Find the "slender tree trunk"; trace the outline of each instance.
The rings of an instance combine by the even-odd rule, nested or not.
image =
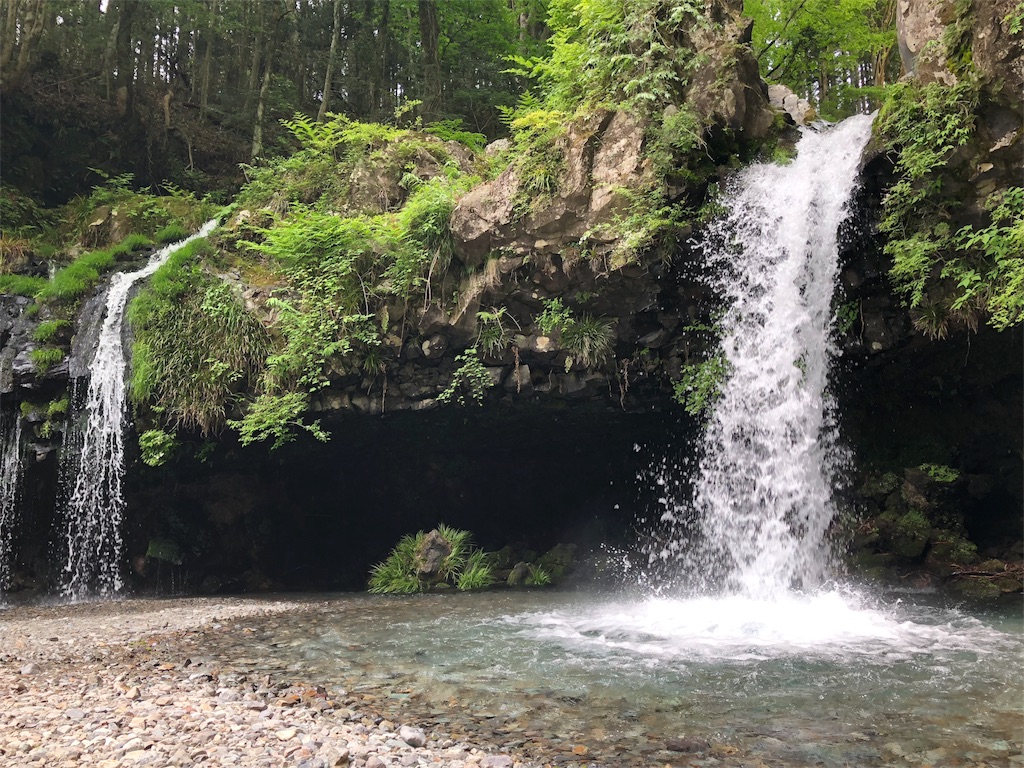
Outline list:
[[[212,54],[216,32],[217,0],[211,0],[209,11],[209,21],[206,32],[207,37],[202,67],[202,77],[200,93],[200,120],[204,120],[208,111],[211,71]]]
[[[331,93],[341,25],[341,0],[334,0],[333,7],[333,24],[331,41],[324,82],[322,99],[317,118],[320,122],[324,121],[328,112]]]
[[[383,0],[381,18],[377,33],[378,66],[371,84],[371,92],[373,96],[373,103],[378,117],[385,115],[392,110],[394,106],[391,102],[391,96],[389,71],[390,59],[390,0]]]
[[[18,9],[20,4],[18,0],[9,0],[6,7],[6,13],[2,35],[0,39],[0,72],[6,70],[13,58],[13,54],[16,47]]]
[[[249,114],[253,98],[255,94],[259,80],[260,66],[265,35],[264,30],[264,3],[260,0],[254,0],[257,9],[256,18],[256,32],[249,73],[249,79],[243,109],[244,114]]]
[[[268,52],[267,60],[257,103],[252,145],[251,154],[252,159],[254,160],[261,156],[263,151],[263,139],[262,128],[268,92],[271,79],[271,71],[272,59]]]
[[[42,36],[50,9],[48,9],[45,0],[29,0],[18,4],[20,24],[16,24],[10,43],[17,35],[17,30],[20,26],[20,37],[17,41],[17,58],[12,67],[11,62],[13,55],[14,45],[9,48],[5,45],[4,57],[7,66],[0,68],[0,92],[6,93],[17,89],[29,68],[35,48]]]
[[[119,111],[122,115],[129,114],[134,110],[134,92],[135,60],[133,40],[133,26],[135,14],[139,6],[139,0],[122,0],[120,4],[118,32],[116,41],[115,64],[117,71],[115,81],[116,95]]]
[[[424,90],[423,95],[423,114],[428,119],[436,119],[441,102],[441,79],[438,52],[439,26],[436,0],[419,0],[418,7]]]

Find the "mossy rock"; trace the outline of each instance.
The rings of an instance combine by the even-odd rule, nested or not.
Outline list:
[[[555,582],[562,580],[576,566],[575,544],[558,544],[537,560],[537,564],[547,572]]]
[[[872,473],[868,475],[860,489],[859,495],[866,497],[875,497],[883,499],[899,488],[900,483],[900,479],[894,472],[886,472],[882,474]]]
[[[906,559],[916,559],[923,555],[928,544],[932,529],[929,522],[920,510],[914,509],[900,516],[892,512],[885,513],[878,519],[879,525],[889,549],[894,553]]]
[[[163,561],[176,565],[182,564],[183,560],[181,550],[178,544],[172,540],[159,537],[154,537],[149,540],[146,557],[151,559]]]
[[[1003,593],[998,585],[991,580],[983,578],[969,578],[955,579],[950,586],[955,593],[967,598],[983,600],[992,600],[997,598]]]
[[[932,536],[932,541],[928,556],[929,564],[940,565],[947,565],[953,563],[960,565],[967,565],[977,563],[979,558],[976,545],[964,537],[952,531],[944,530],[934,530]]]

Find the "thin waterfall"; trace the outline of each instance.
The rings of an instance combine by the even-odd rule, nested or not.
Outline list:
[[[21,449],[22,421],[17,413],[8,413],[0,410],[0,490],[0,593],[10,590],[13,561],[13,534],[18,521],[16,516],[21,484]]]
[[[797,146],[797,157],[787,165],[756,165],[744,170],[724,201],[726,212],[709,230],[704,247],[728,308],[720,323],[726,379],[709,421],[695,483],[694,500],[704,543],[691,564],[701,573],[717,572],[727,590],[754,597],[770,597],[794,588],[811,588],[823,582],[830,570],[827,530],[835,515],[832,491],[841,455],[828,392],[829,367],[834,353],[832,301],[838,274],[838,233],[856,185],[861,155],[871,133],[872,116],[857,116],[823,132],[805,130]]]
[[[66,556],[62,574],[62,591],[67,597],[80,598],[92,593],[107,595],[120,592],[124,586],[122,571],[122,525],[124,513],[123,483],[124,479],[124,440],[127,423],[125,372],[127,366],[122,337],[124,314],[132,285],[155,272],[175,252],[193,240],[207,235],[217,225],[215,219],[204,225],[197,234],[156,251],[145,266],[138,270],[114,275],[108,289],[105,313],[84,396],[74,391],[72,399],[74,411],[69,422],[71,427],[62,455],[62,474],[67,496],[64,512]]]

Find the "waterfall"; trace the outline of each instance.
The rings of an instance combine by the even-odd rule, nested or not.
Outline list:
[[[0,593],[7,591],[11,587],[12,549],[14,528],[17,522],[16,509],[19,499],[21,479],[21,420],[17,413],[7,413],[0,410],[0,436],[3,440],[0,444]]]
[[[126,426],[125,358],[122,333],[124,314],[132,286],[155,272],[175,252],[193,240],[207,235],[217,224],[213,219],[194,235],[154,252],[146,265],[137,271],[114,274],[107,293],[105,315],[89,371],[88,385],[83,397],[76,389],[72,398],[74,411],[69,422],[71,429],[62,452],[62,478],[67,496],[64,512],[66,555],[62,576],[63,592],[67,597],[80,598],[91,592],[103,595],[119,592],[125,587],[121,571],[122,543],[124,459],[124,441]]]
[[[709,420],[694,489],[694,500],[705,544],[693,563],[701,573],[723,572],[727,590],[754,597],[770,597],[790,589],[813,587],[828,576],[830,562],[826,532],[835,514],[832,490],[840,454],[827,388],[830,362],[834,352],[832,299],[838,271],[838,230],[848,214],[848,203],[856,186],[860,157],[871,132],[872,116],[857,116],[821,133],[806,129],[797,146],[797,157],[787,165],[755,165],[744,170],[724,199],[725,214],[710,228],[703,245],[728,309],[720,322],[726,378]]]

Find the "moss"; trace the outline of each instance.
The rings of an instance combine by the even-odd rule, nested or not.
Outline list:
[[[1003,593],[998,585],[991,580],[983,578],[960,578],[953,581],[950,586],[953,591],[967,598],[983,600],[991,600],[999,597]]]
[[[912,509],[901,516],[893,512],[887,512],[879,518],[880,528],[891,550],[902,557],[909,559],[919,558],[924,552],[927,546],[931,532],[931,525],[922,512],[916,509]]]
[[[882,474],[873,473],[868,476],[861,487],[860,495],[868,497],[886,497],[894,491],[900,486],[900,478],[894,472],[886,472]]]
[[[34,368],[38,373],[43,374],[47,372],[60,363],[66,355],[62,349],[54,347],[41,347],[31,351],[30,355]]]
[[[948,466],[935,464],[921,464],[918,468],[927,473],[929,477],[937,482],[944,483],[951,483],[957,480],[960,474],[959,471]]]
[[[978,562],[977,547],[974,543],[952,531],[944,530],[936,530],[933,534],[928,558],[934,565],[946,564],[969,565]]]

